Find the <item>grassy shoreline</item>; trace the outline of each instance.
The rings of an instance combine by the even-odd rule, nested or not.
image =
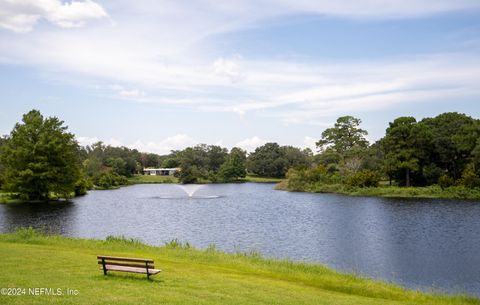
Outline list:
[[[289,189],[287,180],[283,180],[278,178],[271,178],[253,177],[251,176],[246,178],[232,183],[244,183],[248,182],[255,183],[275,183],[275,189],[283,191],[298,192],[323,193],[330,193],[350,196],[373,197],[398,198],[415,198],[438,199],[478,200],[480,200],[480,189],[470,189],[459,186],[450,187],[443,189],[436,185],[425,187],[405,187],[389,186],[367,187],[362,188],[358,187],[352,187],[340,184],[320,184],[306,185],[301,189]],[[161,176],[151,176],[161,178],[138,178],[134,177],[129,179],[130,184],[104,189],[95,188],[97,190],[112,190],[131,185],[140,184],[169,184],[178,183],[178,180],[169,180]],[[19,204],[25,201],[13,198],[10,193],[0,192],[0,204]]]
[[[467,296],[453,296],[423,293],[349,274],[342,274],[324,266],[263,258],[257,254],[227,254],[210,247],[205,250],[194,249],[177,242],[172,242],[162,247],[147,246],[137,241],[120,238],[108,238],[104,240],[77,239],[58,236],[44,236],[30,229],[22,229],[14,233],[0,234],[0,283],[2,287],[25,287],[71,288],[80,291],[76,296],[0,296],[0,304],[43,304],[50,303],[73,304],[261,304],[448,304],[480,304],[480,299]],[[144,276],[119,273],[103,276],[96,264],[96,254],[152,258],[163,272],[149,281]]]
[[[332,193],[353,196],[378,197],[397,198],[420,198],[443,199],[477,200],[480,200],[480,189],[471,189],[460,186],[454,186],[443,189],[437,185],[434,185],[426,187],[408,187],[389,186],[367,187],[362,188],[349,186],[340,184],[307,184],[302,187],[302,189],[290,189],[288,186],[288,181],[284,180],[276,185],[277,190],[300,192],[325,193]]]
[[[174,183],[179,183],[178,177],[170,176],[160,176],[140,175],[136,175],[127,179],[130,184],[161,184],[165,183],[169,184]],[[277,183],[283,180],[280,178],[273,178],[265,177],[251,176],[249,175],[244,178],[239,179],[230,183],[242,183],[246,182],[259,183]],[[210,181],[206,183],[211,183]]]

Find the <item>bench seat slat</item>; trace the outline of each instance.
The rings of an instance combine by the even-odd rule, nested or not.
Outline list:
[[[131,267],[146,268],[146,264],[144,263],[127,263],[115,261],[105,261],[106,266],[107,265],[111,265],[124,266]],[[152,263],[148,263],[148,268],[151,269],[155,269],[154,265]],[[97,262],[99,265],[103,265],[103,263],[101,260]]]
[[[138,273],[147,274],[146,269],[145,267],[141,268],[135,267],[119,266],[115,265],[107,265],[109,264],[105,265],[105,266],[108,271],[118,271],[127,272]],[[158,269],[148,269],[148,274],[152,275],[157,274],[162,271]],[[103,267],[100,267],[101,270],[103,270]]]
[[[105,259],[106,261],[110,260],[115,261],[121,261],[138,262],[144,262],[153,263],[154,261],[150,259],[136,258],[119,257],[111,256],[99,256],[101,255],[97,256],[97,259]]]

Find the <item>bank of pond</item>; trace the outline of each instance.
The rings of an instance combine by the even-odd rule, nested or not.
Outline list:
[[[276,185],[276,189],[280,190],[296,192],[327,193],[332,193],[350,196],[386,197],[395,198],[420,198],[474,200],[480,200],[480,188],[469,188],[462,186],[452,186],[444,188],[436,185],[421,187],[378,186],[374,187],[358,187],[341,184],[325,184],[319,183],[309,184],[305,184],[300,187],[295,187],[289,186],[288,181],[284,180]]]
[[[119,237],[108,237],[104,240],[82,239],[40,234],[32,229],[19,229],[14,233],[0,234],[0,269],[0,282],[4,288],[48,287],[61,290],[61,295],[0,295],[1,304],[45,304],[50,303],[73,304],[248,304],[363,304],[367,305],[384,304],[450,304],[480,304],[480,299],[464,295],[444,295],[437,293],[427,293],[405,289],[395,285],[365,278],[351,274],[342,274],[324,266],[281,260],[266,259],[256,253],[224,253],[211,246],[204,250],[198,250],[175,240],[160,247],[148,246],[136,240]],[[115,273],[104,276],[96,263],[98,253],[126,257],[141,257],[153,259],[162,273],[148,280],[144,276]],[[74,295],[67,295],[68,288],[78,292]]]

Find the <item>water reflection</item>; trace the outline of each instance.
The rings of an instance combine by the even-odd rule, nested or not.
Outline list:
[[[75,206],[73,202],[67,201],[62,201],[60,202],[38,203],[30,203],[11,205],[2,205],[0,212],[0,228],[2,232],[10,232],[19,227],[29,226],[44,232],[51,234],[69,234],[72,230],[72,225],[74,225],[74,214]]]

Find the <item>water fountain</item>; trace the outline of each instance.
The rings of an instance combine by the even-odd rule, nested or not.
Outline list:
[[[183,190],[188,196],[190,198],[192,198],[195,192],[197,191],[205,185],[197,184],[186,184],[178,185],[177,183],[176,187],[177,186]]]
[[[201,184],[173,184],[170,186],[175,186],[178,190],[178,188],[181,189],[183,194],[178,195],[177,196],[178,192],[172,193],[172,189],[166,194],[162,194],[159,196],[155,196],[149,197],[147,198],[158,199],[186,199],[184,198],[191,199],[210,199],[219,198],[222,196],[216,195],[195,195],[196,192],[200,189],[206,186],[207,185]]]

